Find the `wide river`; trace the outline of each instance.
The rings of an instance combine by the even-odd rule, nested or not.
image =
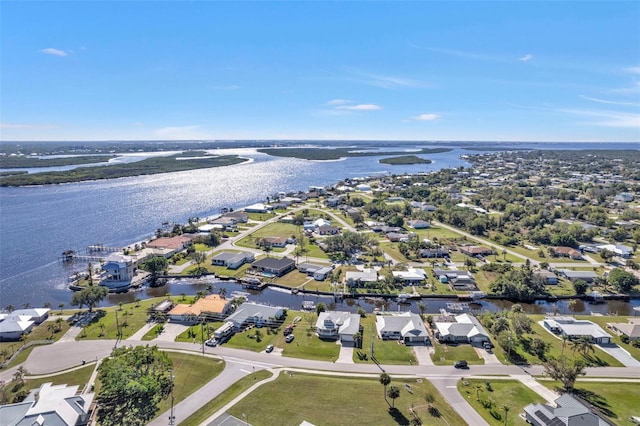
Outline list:
[[[190,217],[204,217],[219,213],[221,207],[239,208],[260,201],[279,191],[306,190],[311,186],[332,185],[341,179],[386,174],[418,173],[470,165],[459,156],[478,153],[454,146],[450,152],[420,156],[433,160],[433,164],[392,166],[378,163],[379,157],[349,158],[337,161],[312,161],[267,156],[251,148],[216,150],[221,154],[237,154],[252,160],[243,164],[225,167],[164,174],[39,187],[0,188],[0,308],[8,305],[21,306],[27,303],[37,307],[48,301],[55,306],[61,303],[68,305],[72,294],[67,288],[67,279],[73,272],[87,267],[80,265],[67,266],[58,261],[61,252],[70,249],[83,252],[88,245],[99,243],[111,246],[124,246],[150,237],[164,222],[183,223]],[[517,148],[534,147],[539,149],[580,148],[577,144],[518,144]],[[193,293],[196,286],[177,286],[181,288],[167,288],[174,294],[182,292]],[[123,296],[113,294],[105,304],[117,303]],[[404,144],[393,149],[416,150],[416,145]],[[636,149],[640,148],[636,144],[615,146]],[[139,297],[152,296],[144,291]]]

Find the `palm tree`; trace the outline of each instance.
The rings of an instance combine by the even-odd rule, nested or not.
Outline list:
[[[227,289],[223,287],[222,287],[218,290],[218,294],[222,299],[226,299],[227,291]]]
[[[28,374],[27,370],[22,366],[21,366],[14,372],[13,377],[13,381],[19,382],[21,386],[25,384],[24,377],[27,373]]]
[[[392,384],[389,388],[387,395],[392,399],[392,408],[395,408],[395,399],[399,397],[400,395],[400,390],[397,386],[393,385]]]
[[[389,385],[391,381],[391,377],[386,373],[382,373],[379,378],[380,383],[384,386],[384,393],[385,401],[387,401],[386,396],[387,398],[387,392],[386,388],[388,384]]]
[[[507,405],[503,405],[502,409],[503,409],[505,415],[504,416],[504,424],[505,426],[507,425],[508,413],[510,409],[511,408]]]
[[[65,305],[64,303],[60,303],[58,306],[59,310],[60,310],[60,314],[62,314],[63,309]]]
[[[15,306],[10,304],[9,306],[8,304],[6,308],[5,308],[7,312],[11,313],[11,312],[15,310]]]
[[[476,384],[472,387],[475,389],[476,393],[476,400],[478,401],[480,400],[479,396],[479,392],[482,388],[482,386],[478,384]]]
[[[423,317],[427,309],[427,305],[422,302],[419,302],[418,305],[418,309],[420,310],[420,314],[422,318]]]

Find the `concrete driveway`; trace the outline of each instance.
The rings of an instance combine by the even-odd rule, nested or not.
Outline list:
[[[419,365],[434,365],[433,360],[432,362],[431,354],[434,353],[432,346],[413,346],[412,348],[417,360]]]
[[[498,359],[494,353],[490,353],[485,349],[481,347],[476,344],[473,345],[473,346],[475,350],[479,357],[483,358],[485,362],[485,364],[501,364],[501,363]]]
[[[597,344],[596,346],[607,353],[615,358],[626,367],[640,367],[640,362],[631,356],[627,351],[615,344],[607,345]]]
[[[171,342],[175,341],[176,337],[180,334],[187,330],[190,326],[181,324],[174,323],[165,323],[163,332],[156,338],[152,341],[167,341]],[[195,342],[201,341],[196,338]]]

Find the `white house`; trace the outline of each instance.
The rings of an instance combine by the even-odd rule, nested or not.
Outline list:
[[[228,317],[227,321],[233,322],[236,330],[239,330],[249,324],[253,324],[258,327],[267,326],[274,324],[285,316],[285,308],[281,307],[263,305],[249,302],[245,302],[237,308],[235,312]]]
[[[436,336],[440,341],[447,342],[454,342],[477,343],[488,341],[490,340],[489,335],[477,319],[470,315],[465,313],[460,315],[443,317],[435,320],[435,326],[437,330]]]
[[[29,316],[6,315],[0,322],[0,341],[15,341],[20,339],[22,335],[30,332],[34,326],[35,322],[31,320]]]
[[[255,257],[253,253],[249,252],[222,252],[212,258],[212,265],[219,266],[223,266],[229,269],[237,269],[245,263],[249,263],[254,261]]]
[[[46,308],[27,308],[25,309],[21,309],[15,310],[10,313],[10,316],[23,316],[27,317],[37,325],[42,323],[47,319],[49,315],[50,309]]]
[[[93,401],[95,396],[94,392],[78,394],[78,386],[56,385],[49,383],[44,383],[37,389],[33,389],[22,402],[0,406],[0,418],[3,425],[18,426],[45,425],[74,426],[83,426],[89,423]]]
[[[100,285],[113,289],[120,288],[125,288],[129,286],[135,274],[135,263],[132,257],[130,256],[119,253],[111,253],[105,258],[106,262],[102,266],[102,273]]]
[[[343,343],[354,343],[354,335],[359,332],[360,322],[360,315],[347,312],[332,311],[334,312],[323,312],[319,314],[316,324],[316,330],[319,338],[331,340],[339,340]]]
[[[405,286],[416,285],[421,285],[425,279],[426,280],[427,276],[426,272],[422,269],[416,268],[409,268],[405,271],[391,271],[395,279],[403,281]]]
[[[372,268],[366,268],[361,271],[346,271],[344,281],[350,287],[359,287],[365,285],[368,283],[377,282],[378,278],[377,272]]]
[[[590,321],[584,320],[578,320],[572,317],[548,317],[543,320],[543,326],[552,332],[566,337],[570,339],[574,339],[585,338],[594,343],[599,344],[608,344],[611,340],[611,336],[607,333],[598,325]]]
[[[376,328],[379,337],[384,340],[401,340],[406,344],[426,344],[429,340],[429,335],[423,322],[419,315],[409,312],[393,315],[380,315],[376,316]]]

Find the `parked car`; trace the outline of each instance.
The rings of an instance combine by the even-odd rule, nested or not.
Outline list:
[[[290,335],[287,335],[285,339],[286,343],[291,343],[294,339],[294,335],[292,334],[288,334]]]
[[[455,362],[454,367],[457,368],[464,369],[468,368],[468,364],[466,360],[459,360]]]
[[[486,341],[487,342],[483,342],[483,348],[487,350],[491,349],[495,346],[490,342]]]
[[[265,350],[266,353],[271,353],[274,349],[274,345],[268,345]]]
[[[205,342],[205,344],[208,346],[213,347],[217,346],[219,342],[218,341],[217,339],[210,339]]]

